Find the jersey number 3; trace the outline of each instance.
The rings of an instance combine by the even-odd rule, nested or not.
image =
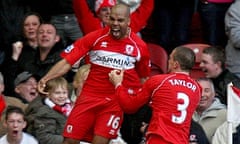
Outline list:
[[[186,118],[187,114],[187,111],[186,110],[189,104],[189,99],[188,95],[187,95],[184,93],[179,92],[178,94],[177,92],[177,99],[183,101],[183,103],[181,104],[177,104],[177,109],[180,113],[180,116],[177,116],[173,114],[172,117],[172,122],[178,124],[180,124],[184,122]]]

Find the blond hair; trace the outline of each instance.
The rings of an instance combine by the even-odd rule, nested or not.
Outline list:
[[[85,64],[81,66],[78,70],[74,76],[73,80],[75,84],[73,85],[78,85],[84,81],[87,77],[89,72],[90,72],[90,69],[91,65],[89,64]]]
[[[67,80],[63,77],[59,77],[52,79],[47,82],[45,90],[47,92],[51,92],[58,88],[59,86],[63,88],[67,88],[68,89],[69,88]]]

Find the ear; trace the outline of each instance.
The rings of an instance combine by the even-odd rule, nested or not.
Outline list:
[[[179,62],[178,61],[174,61],[174,69],[180,68],[179,67]]]
[[[16,93],[20,93],[19,87],[17,85],[14,90]]]
[[[130,26],[131,20],[132,19],[128,18],[128,26]]]
[[[4,118],[3,123],[3,127],[6,128],[7,128],[7,122]]]
[[[27,122],[25,120],[23,124],[23,129],[26,128],[27,124]]]
[[[214,92],[214,96],[218,95],[216,94],[218,93]]]
[[[3,92],[5,88],[4,84],[0,84],[0,94],[3,93]]]
[[[55,42],[59,42],[60,40],[60,36],[58,35],[56,35],[55,40]]]
[[[215,63],[220,67],[221,69],[223,64],[222,63],[222,62],[219,61]]]

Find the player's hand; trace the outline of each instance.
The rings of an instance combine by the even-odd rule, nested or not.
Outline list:
[[[140,132],[144,134],[145,133],[148,126],[148,123],[142,122],[142,126],[140,128]]]
[[[123,80],[124,70],[112,70],[109,74],[109,79],[112,84],[116,87],[116,86],[121,85],[121,84]]]
[[[38,84],[37,88],[39,93],[46,95],[49,93],[44,91],[45,89],[47,80],[43,78],[38,82]]]

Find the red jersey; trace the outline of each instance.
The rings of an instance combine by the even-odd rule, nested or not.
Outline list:
[[[142,89],[138,92],[136,96],[130,96],[126,97],[126,89],[122,86],[117,87],[117,93],[120,104],[124,111],[133,112],[147,102],[148,102],[152,110],[152,117],[146,135],[147,139],[151,137],[151,135],[159,135],[161,139],[167,143],[180,144],[188,144],[188,139],[192,115],[196,108],[200,99],[201,90],[197,82],[196,82],[187,75],[182,73],[174,73],[172,74],[156,75],[147,80],[144,84]]]
[[[128,88],[130,92],[140,88],[141,87],[140,78],[144,78],[149,76],[150,71],[149,58],[149,53],[146,45],[144,41],[139,38],[135,33],[130,32],[128,37],[118,40],[113,38],[110,33],[109,28],[104,28],[91,33],[82,38],[78,40],[70,46],[66,48],[62,56],[72,65],[78,60],[88,54],[91,65],[91,69],[87,79],[84,84],[83,91],[82,89],[81,95],[84,95],[98,97],[104,97],[108,96],[112,97],[115,93],[115,89],[109,80],[108,74],[111,70],[116,69],[125,69],[125,74],[123,84]]]
[[[87,0],[73,0],[73,7],[81,29],[84,35],[86,35],[86,34],[99,29],[103,27],[103,25],[101,21],[98,17],[95,17],[93,13],[90,9],[87,3]],[[154,5],[154,0],[142,0],[141,4],[140,5],[137,10],[134,11],[131,15],[131,22],[130,26],[132,29],[132,31],[136,33],[141,31],[146,25],[149,18],[152,12]]]

